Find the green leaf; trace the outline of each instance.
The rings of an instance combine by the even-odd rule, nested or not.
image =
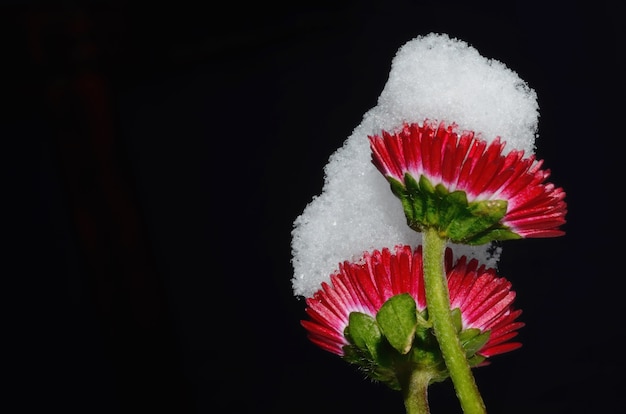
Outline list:
[[[358,312],[351,312],[349,316],[349,323],[347,327],[347,335],[354,344],[357,347],[368,352],[372,359],[376,360],[378,357],[378,350],[383,339],[382,334],[375,319],[372,317],[366,314]]]
[[[413,298],[407,293],[394,296],[385,302],[375,317],[382,332],[390,344],[399,352],[403,355],[409,352],[414,338],[417,322],[417,315],[416,304]]]

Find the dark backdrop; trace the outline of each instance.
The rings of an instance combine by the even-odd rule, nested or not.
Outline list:
[[[494,358],[492,365],[474,371],[490,413],[605,413],[623,401],[624,337],[620,286],[623,270],[615,238],[623,234],[618,148],[623,140],[625,52],[623,17],[614,1],[570,2],[558,9],[539,1],[498,2],[412,1],[393,0],[385,2],[241,2],[189,5],[177,2],[9,2],[0,9],[3,45],[3,93],[6,103],[2,125],[5,243],[3,269],[5,373],[11,384],[5,391],[24,413],[46,408],[68,413],[279,413],[283,412],[364,413],[403,413],[400,395],[363,379],[357,370],[309,343],[300,324],[305,304],[291,295],[290,233],[294,219],[323,186],[323,166],[375,103],[386,81],[393,55],[407,41],[434,31],[458,37],[517,72],[538,94],[541,113],[537,154],[552,171],[551,181],[566,189],[569,209],[565,238],[506,242],[499,272],[513,282],[526,326],[521,331],[522,349]],[[430,388],[432,413],[460,413],[449,381]]]

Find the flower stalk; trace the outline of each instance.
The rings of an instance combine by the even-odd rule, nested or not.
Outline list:
[[[428,387],[433,376],[428,372],[420,369],[416,369],[409,373],[406,383],[402,386],[402,391],[406,413],[409,414],[430,414],[430,410],[428,400]]]
[[[486,414],[486,409],[476,384],[464,350],[459,340],[450,310],[450,302],[444,265],[444,257],[446,245],[446,239],[440,237],[436,229],[428,228],[423,233],[423,263],[425,291],[428,306],[429,318],[433,325],[434,332],[439,344],[441,352],[460,403],[465,414]]]

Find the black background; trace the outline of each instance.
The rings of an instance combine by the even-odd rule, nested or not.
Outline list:
[[[67,413],[172,413],[247,412],[402,413],[401,396],[363,378],[355,368],[310,344],[298,322],[304,317],[304,303],[291,294],[290,237],[293,220],[322,188],[324,164],[374,105],[387,79],[392,58],[400,46],[419,35],[440,31],[468,42],[484,56],[502,61],[538,92],[540,116],[537,154],[553,172],[550,180],[567,191],[568,212],[565,237],[506,242],[499,272],[512,281],[526,326],[520,332],[521,350],[495,357],[491,366],[474,371],[489,413],[607,413],[622,404],[624,362],[621,279],[624,275],[615,237],[623,234],[620,184],[625,82],[623,14],[614,2],[570,2],[559,8],[537,1],[500,2],[392,1],[309,2],[164,3],[94,2],[5,3],[0,10],[3,45],[3,96],[9,105],[3,112],[2,141],[4,228],[3,314],[4,374],[11,385],[3,390],[17,405],[10,413],[52,409]],[[460,413],[450,382],[430,387],[431,412]]]

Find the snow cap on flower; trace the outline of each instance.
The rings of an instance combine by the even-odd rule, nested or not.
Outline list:
[[[310,296],[318,289],[321,283],[328,280],[337,263],[360,256],[364,252],[380,246],[393,246],[397,244],[419,245],[422,236],[407,226],[403,210],[398,200],[389,190],[389,184],[372,164],[368,136],[380,134],[383,130],[392,132],[402,128],[405,123],[422,122],[425,118],[457,123],[459,130],[474,130],[489,143],[500,136],[507,142],[507,150],[523,150],[527,156],[534,152],[538,121],[538,106],[535,92],[514,72],[498,61],[481,56],[476,49],[466,43],[443,34],[431,34],[415,38],[400,48],[392,62],[388,80],[375,107],[369,110],[342,147],[332,154],[325,168],[325,181],[321,193],[312,200],[295,220],[292,235],[293,290],[295,295]],[[452,244],[455,254],[475,258],[492,267],[498,263],[499,251],[490,244],[475,246]]]
[[[301,321],[311,341],[323,349],[362,366],[372,378],[393,384],[395,380],[394,368],[385,366],[389,357],[397,367],[406,355],[407,363],[426,365],[421,367],[439,375],[439,380],[446,378],[447,372],[428,322],[426,315],[427,304],[425,295],[421,245],[414,249],[407,245],[366,252],[363,257],[354,262],[343,261],[328,283],[322,283],[321,288],[306,300],[306,312],[310,319]],[[460,340],[468,355],[470,364],[477,366],[488,364],[490,357],[517,349],[522,345],[513,340],[524,323],[517,320],[522,311],[513,307],[515,292],[511,290],[511,282],[497,276],[495,270],[479,264],[476,259],[454,258],[450,249],[446,253],[445,266],[452,312],[456,314]],[[397,300],[393,305],[392,332],[388,333],[383,313],[390,300]],[[391,348],[404,349],[399,354]],[[408,294],[411,299],[403,298],[402,294]],[[405,326],[404,334],[399,326]]]
[[[538,126],[539,109],[535,91],[514,72],[498,61],[481,56],[477,50],[464,42],[445,35],[430,34],[410,41],[400,48],[393,60],[389,78],[378,100],[378,104],[367,116],[376,116],[379,129],[389,131],[401,127],[404,122],[413,123],[428,119],[458,124],[459,130],[470,130],[481,134],[481,138],[490,142],[499,136],[507,142],[508,149],[522,150],[528,155],[534,153]]]

